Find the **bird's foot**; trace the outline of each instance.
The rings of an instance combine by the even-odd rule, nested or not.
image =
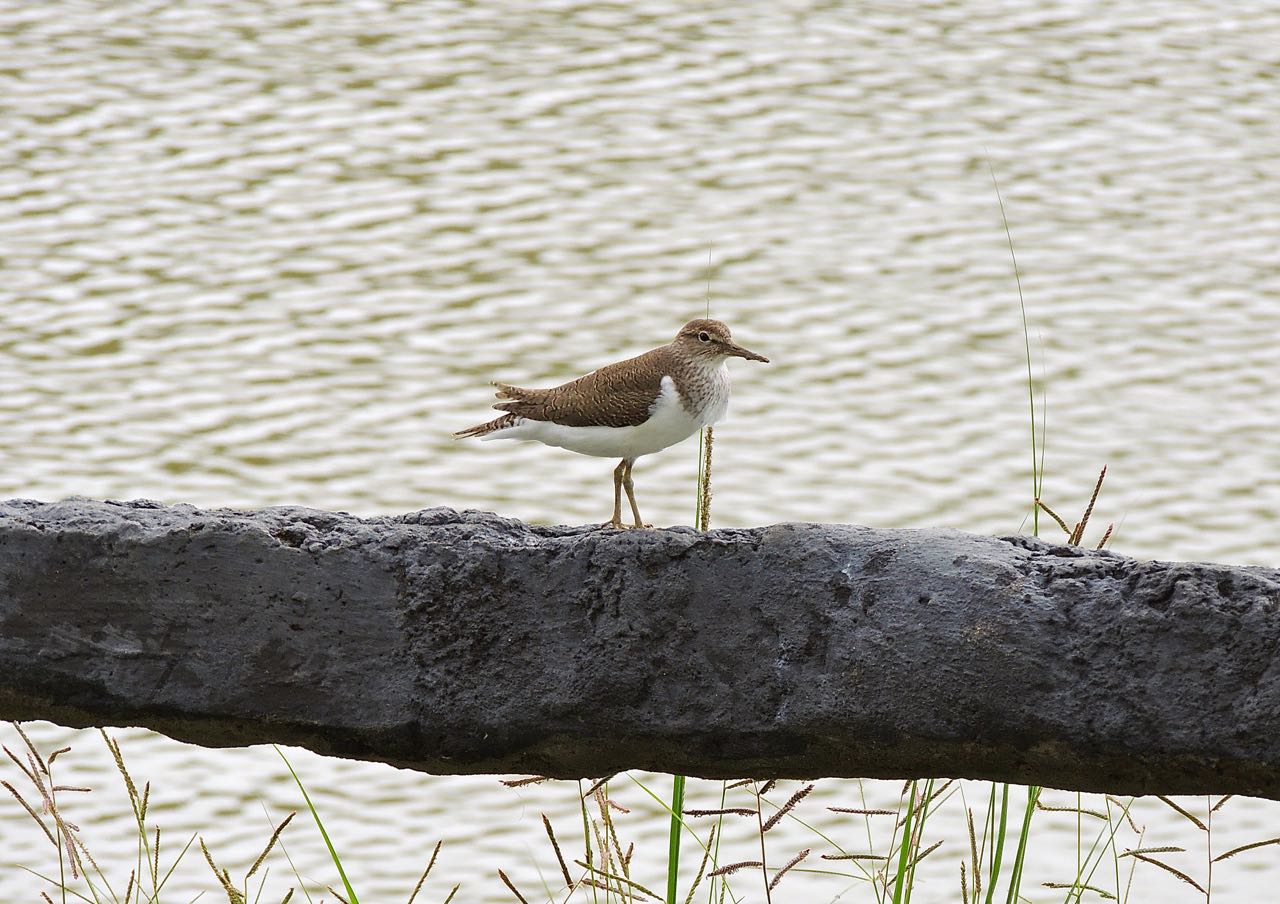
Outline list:
[[[641,529],[652,529],[653,525],[648,523],[630,524],[624,523],[619,519],[603,523],[601,528],[610,528],[622,530]]]

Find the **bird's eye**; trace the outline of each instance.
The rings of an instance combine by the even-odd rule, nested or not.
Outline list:
[[[703,332],[699,332],[698,337],[700,341],[706,343],[711,341],[711,336],[705,331],[701,331]]]

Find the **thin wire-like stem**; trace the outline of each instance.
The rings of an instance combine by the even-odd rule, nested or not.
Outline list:
[[[759,785],[756,781],[752,783],[756,798],[756,804],[761,854],[760,866],[765,888],[765,901],[771,904],[771,883],[768,875],[765,838],[761,809],[762,805]]]
[[[1034,382],[1029,334],[1029,327],[1024,297],[1016,255],[1002,195],[992,162],[988,156],[988,164],[1000,210],[1012,261],[1019,299],[1024,336],[1031,433],[1031,452],[1033,487],[1032,500],[1039,499],[1041,495],[1042,473],[1039,466],[1039,442],[1037,434],[1034,392]],[[1038,536],[1039,507],[1033,505],[1033,535]]]

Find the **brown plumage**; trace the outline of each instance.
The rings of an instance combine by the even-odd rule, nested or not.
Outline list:
[[[492,407],[521,417],[573,427],[599,426],[626,427],[644,423],[660,391],[662,378],[669,375],[674,379],[684,405],[692,411],[699,407],[698,391],[705,379],[704,359],[734,355],[767,362],[766,358],[747,351],[733,342],[728,327],[719,320],[697,319],[686,324],[672,342],[629,359],[602,367],[582,377],[549,389],[530,389],[496,381],[498,403]],[[515,424],[513,420],[501,417],[454,433],[457,438],[481,436]],[[710,342],[701,342],[699,335],[708,335]]]
[[[483,436],[508,427],[514,426],[518,420],[517,416],[512,414],[506,414],[488,422],[476,425],[453,433],[453,437],[459,439]]]
[[[548,389],[528,389],[497,382],[499,402],[492,407],[517,415],[573,427],[592,426],[620,427],[635,426],[644,421],[660,391],[662,376],[670,374],[680,383],[679,374],[688,368],[672,352],[669,346],[664,346],[627,360],[605,366],[573,381]]]

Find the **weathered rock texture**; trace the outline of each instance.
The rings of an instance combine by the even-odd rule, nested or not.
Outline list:
[[[1019,538],[996,539],[948,531],[886,531],[839,525],[795,524],[700,534],[688,529],[632,531],[535,527],[489,514],[438,509],[372,520],[296,507],[250,512],[72,500],[0,503],[0,717],[88,725],[141,725],[210,747],[274,741],[440,773],[504,772],[576,777],[640,768],[710,777],[963,776],[1126,793],[1241,793],[1280,798],[1280,570],[1144,561]]]

